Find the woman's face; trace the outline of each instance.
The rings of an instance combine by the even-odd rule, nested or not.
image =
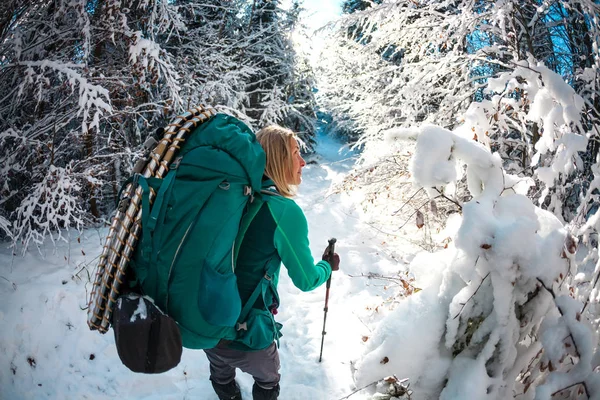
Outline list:
[[[305,160],[301,156],[299,147],[298,143],[294,138],[290,138],[291,142],[292,156],[292,169],[291,174],[292,172],[291,180],[290,184],[295,185],[299,185],[302,180],[302,169],[306,164]]]

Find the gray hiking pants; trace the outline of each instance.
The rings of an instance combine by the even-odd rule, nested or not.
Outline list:
[[[215,383],[222,385],[228,384],[235,379],[235,369],[238,368],[242,371],[252,375],[257,385],[264,389],[272,389],[279,383],[280,379],[279,368],[280,370],[280,362],[277,347],[274,342],[271,346],[263,350],[250,352],[232,349],[219,345],[212,349],[204,350],[210,363],[210,380]]]

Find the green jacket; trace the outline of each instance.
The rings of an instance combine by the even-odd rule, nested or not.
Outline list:
[[[247,230],[241,244],[236,264],[236,270],[237,282],[242,304],[246,304],[251,295],[269,268],[273,271],[271,290],[263,296],[259,296],[252,308],[263,310],[274,310],[279,306],[279,297],[277,291],[277,287],[281,262],[285,266],[290,277],[295,286],[303,291],[311,291],[327,281],[331,273],[331,267],[327,261],[319,261],[315,264],[309,245],[307,221],[300,207],[291,199],[276,194],[262,196],[263,203]],[[230,347],[245,350],[261,350],[234,340]],[[271,330],[280,328],[281,324],[273,325],[263,319],[258,319],[256,323],[269,325],[261,328]],[[274,188],[273,182],[269,180],[263,182],[263,189]]]

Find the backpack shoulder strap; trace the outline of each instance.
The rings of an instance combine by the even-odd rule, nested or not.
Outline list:
[[[261,196],[255,196],[253,201],[248,203],[248,208],[245,213],[240,223],[240,227],[236,236],[234,244],[234,265],[236,265],[239,252],[244,236],[247,231],[250,224],[262,206],[264,202]]]
[[[264,203],[269,201],[269,196],[282,196],[277,190],[275,186],[271,186],[261,190],[261,196],[257,196],[254,201],[250,205],[249,209],[243,219],[238,236],[236,240],[235,255],[235,259],[237,262],[237,257],[243,237],[252,221]],[[236,330],[242,329],[242,325],[246,319],[252,307],[258,299],[260,295],[264,296],[267,290],[272,284],[272,279],[276,269],[278,268],[278,265],[270,264],[268,268],[259,282],[251,295],[244,305],[238,319],[238,323],[236,326]]]
[[[240,247],[246,232],[250,224],[264,203],[269,201],[269,196],[282,196],[277,190],[275,186],[270,186],[260,191],[261,196],[252,196],[252,199],[249,203],[247,211],[242,218],[234,246],[234,266],[237,261]]]

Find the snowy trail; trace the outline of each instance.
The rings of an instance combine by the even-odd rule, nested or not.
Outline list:
[[[167,373],[154,376],[132,373],[119,362],[112,331],[105,335],[89,331],[86,324],[86,294],[87,271],[92,273],[106,232],[90,230],[84,233],[79,244],[75,236],[69,246],[61,244],[56,252],[49,243],[45,260],[33,250],[23,258],[12,258],[9,250],[0,250],[0,400],[23,399],[189,399],[216,400],[209,381],[208,363],[202,351],[185,350],[180,365]],[[282,267],[280,286],[281,308],[278,319],[284,326],[280,350],[282,382],[280,400],[338,400],[354,391],[352,362],[358,358],[373,329],[372,325],[388,312],[385,301],[392,293],[362,277],[348,276],[371,272],[386,274],[396,273],[402,266],[388,259],[379,251],[377,238],[360,224],[360,216],[352,199],[346,195],[328,195],[329,186],[350,170],[354,161],[353,153],[339,150],[342,144],[328,137],[319,137],[318,153],[310,159],[318,161],[305,166],[304,181],[296,200],[305,211],[309,224],[311,246],[314,258],[320,258],[330,236],[338,239],[336,250],[341,256],[341,270],[333,275],[322,364],[318,362],[321,341],[325,285],[312,292],[304,293],[295,288]],[[237,377],[245,399],[251,399],[252,378],[240,372]],[[351,396],[351,400],[365,399],[361,392]]]

